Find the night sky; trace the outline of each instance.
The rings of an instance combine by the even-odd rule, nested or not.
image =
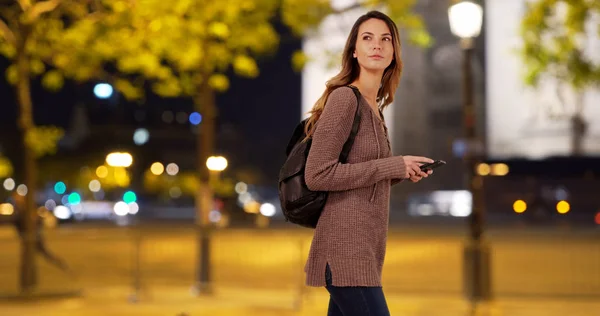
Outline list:
[[[276,186],[279,167],[283,162],[285,145],[300,117],[301,101],[301,75],[292,70],[291,56],[294,51],[301,48],[301,41],[293,38],[283,29],[279,27],[282,38],[278,52],[273,56],[259,59],[260,77],[253,79],[230,77],[230,89],[216,98],[219,110],[218,127],[219,133],[230,131],[236,134],[236,142],[228,144],[216,143],[218,153],[231,157],[230,163],[257,168],[264,176],[263,184]],[[85,104],[91,124],[108,125],[116,120],[133,128],[138,123],[133,118],[135,112],[141,110],[147,113],[147,124],[155,122],[160,125],[160,115],[166,109],[190,113],[192,109],[192,101],[185,99],[163,99],[150,95],[144,104],[130,103],[120,98],[118,104],[95,99],[93,95],[93,83],[77,84],[68,81],[60,92],[53,93],[45,91],[36,80],[32,87],[35,121],[37,125],[55,125],[68,129],[71,123],[74,108],[77,103]],[[0,70],[3,75],[0,79],[0,151],[17,161],[19,156],[15,152],[18,145],[16,125],[17,107],[14,93],[11,86],[6,83],[4,72],[9,63],[0,56]],[[189,155],[194,155],[194,148],[189,148]]]

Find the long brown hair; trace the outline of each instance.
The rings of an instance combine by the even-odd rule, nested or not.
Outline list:
[[[383,109],[394,101],[394,93],[399,84],[403,66],[401,58],[401,44],[398,29],[396,25],[388,16],[381,12],[377,11],[371,11],[358,18],[352,28],[344,49],[342,59],[342,69],[338,74],[326,82],[326,89],[310,111],[310,115],[305,125],[306,140],[312,137],[318,120],[322,113],[327,100],[331,92],[339,87],[348,85],[358,78],[360,71],[358,60],[353,57],[353,52],[355,51],[359,28],[362,23],[370,19],[379,19],[386,23],[392,34],[392,40],[394,51],[394,57],[391,63],[386,69],[382,77],[381,87],[378,92],[377,97],[378,106]]]

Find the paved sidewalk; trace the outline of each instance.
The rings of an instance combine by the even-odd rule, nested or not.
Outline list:
[[[307,316],[326,315],[328,297],[324,289],[309,290],[299,304],[298,293],[293,291],[274,291],[232,288],[218,288],[212,297],[195,297],[186,289],[178,287],[163,287],[150,293],[142,293],[138,303],[129,302],[131,291],[127,288],[118,288],[114,287],[85,292],[80,297],[40,297],[32,299],[1,298],[0,303],[0,315],[5,316],[57,316],[76,315],[89,316],[112,315],[116,316],[135,315],[153,316],[164,315],[188,315],[193,316],[224,315]],[[407,316],[545,316],[599,316],[600,301],[520,300],[501,300],[485,307],[477,313],[472,313],[470,306],[458,297],[396,295],[387,297],[392,315]]]

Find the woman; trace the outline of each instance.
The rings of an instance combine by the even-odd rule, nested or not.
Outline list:
[[[329,191],[328,199],[317,225],[305,269],[308,286],[325,286],[330,294],[328,315],[390,315],[381,286],[381,273],[385,255],[391,184],[407,179],[417,182],[431,174],[420,170],[421,163],[433,162],[430,158],[410,156],[393,156],[381,110],[393,101],[395,91],[399,83],[402,67],[398,29],[393,21],[381,12],[371,11],[359,18],[354,25],[344,48],[341,72],[327,82],[325,91],[311,111],[311,115],[306,125],[307,138],[312,138],[312,145],[307,160],[305,174],[306,185],[311,191]],[[350,133],[357,105],[361,114],[360,126],[346,164],[342,164],[338,160],[343,146]],[[349,85],[358,88],[362,95],[359,102]]]

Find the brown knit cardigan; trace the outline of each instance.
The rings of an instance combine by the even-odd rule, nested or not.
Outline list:
[[[361,123],[347,162],[343,164],[338,161],[342,148],[350,133],[357,104],[356,97],[350,87],[340,87],[331,92],[316,126],[305,170],[305,180],[309,189],[329,192],[328,199],[315,230],[308,258],[305,267],[307,286],[325,286],[325,268],[328,263],[333,275],[333,286],[381,286],[381,275],[385,254],[389,215],[390,189],[392,182],[397,182],[405,176],[406,167],[401,156],[393,156],[391,150],[385,122],[381,120],[363,97],[360,98]]]

